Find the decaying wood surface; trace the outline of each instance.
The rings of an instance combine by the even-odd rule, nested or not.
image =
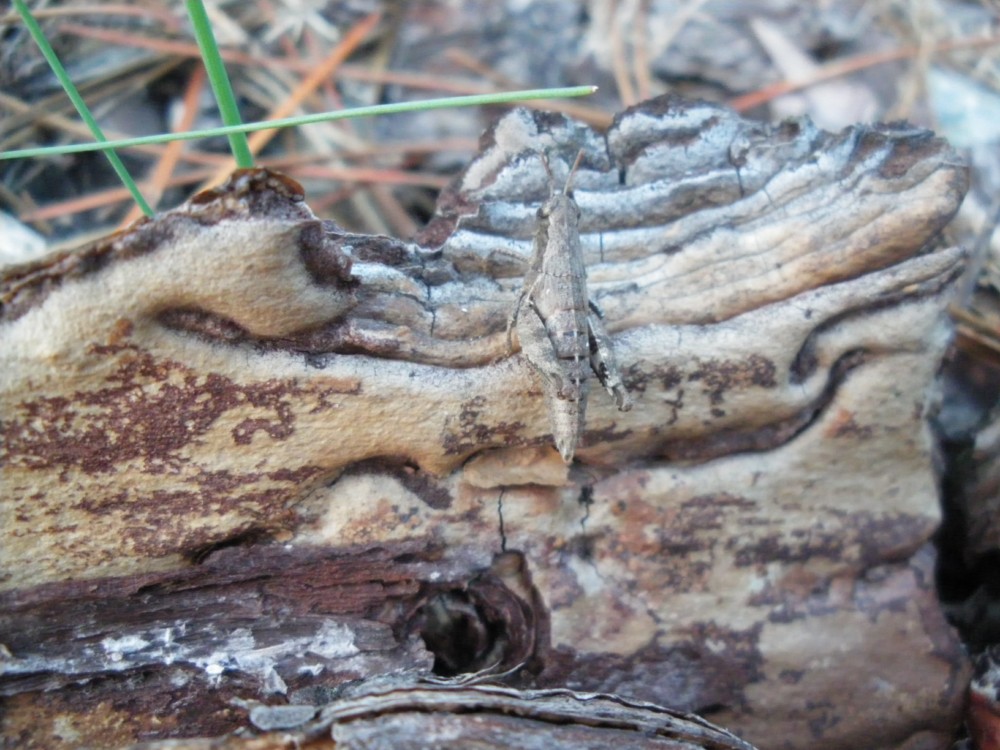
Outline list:
[[[831,136],[802,121],[771,126],[748,122],[719,107],[660,98],[621,114],[605,137],[560,116],[513,112],[489,133],[478,156],[416,242],[347,234],[314,218],[293,182],[265,172],[237,173],[227,187],[83,250],[6,274],[0,328],[3,430],[2,565],[3,733],[27,747],[122,744],[147,738],[218,736],[248,723],[233,698],[315,704],[342,682],[403,670],[447,677],[494,671],[514,689],[559,687],[607,693],[700,713],[765,748],[946,748],[955,724],[968,665],[934,598],[932,537],[940,516],[926,415],[950,329],[943,311],[963,253],[934,243],[967,189],[965,168],[942,140],[904,126],[856,127]],[[576,462],[568,468],[552,447],[539,382],[520,355],[507,356],[506,324],[523,275],[538,206],[549,194],[543,152],[560,180],[581,147],[586,154],[574,182],[591,298],[603,308],[634,408],[621,414],[609,399],[592,399]]]
[[[518,690],[506,687],[414,684],[412,680],[398,675],[347,686],[323,709],[306,704],[276,706],[246,705],[252,724],[265,732],[250,745],[244,738],[187,741],[173,740],[144,743],[134,750],[203,750],[240,747],[261,750],[297,747],[364,748],[368,750],[406,748],[510,748],[568,750],[622,748],[677,750],[708,748],[715,750],[755,750],[752,746],[699,717],[605,695],[576,693],[566,690]]]

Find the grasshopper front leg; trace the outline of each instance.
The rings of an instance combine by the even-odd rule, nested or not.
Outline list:
[[[631,398],[625,387],[614,355],[614,351],[610,338],[603,321],[603,313],[593,301],[589,301],[590,313],[587,319],[588,325],[590,352],[590,363],[594,372],[607,391],[614,399],[620,411],[629,411],[632,406]]]
[[[531,296],[538,282],[538,277],[530,270],[525,280],[525,286],[519,295],[512,312],[508,319],[506,331],[507,351],[509,356],[513,351],[513,342],[511,337],[511,333],[519,321],[522,309],[526,306],[532,307],[531,300]],[[538,315],[536,309],[533,314]],[[520,328],[517,328],[520,337]]]

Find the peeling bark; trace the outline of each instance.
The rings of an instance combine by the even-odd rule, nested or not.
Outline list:
[[[830,136],[803,120],[772,126],[745,121],[719,106],[660,98],[622,113],[605,136],[560,116],[515,111],[485,137],[481,154],[440,203],[437,216],[414,242],[349,234],[312,216],[294,182],[264,171],[238,172],[228,186],[78,252],[7,273],[2,288],[3,497],[0,501],[4,733],[30,748],[220,734],[246,723],[229,699],[310,696],[354,679],[401,670],[454,676],[494,672],[515,687],[599,691],[701,713],[768,748],[902,747],[911,736],[944,748],[955,722],[968,665],[934,597],[932,536],[940,519],[925,418],[949,327],[943,311],[963,253],[936,243],[966,190],[966,170],[943,141],[906,126],[858,127]],[[634,408],[624,415],[605,399],[592,399],[576,463],[567,468],[553,449],[539,382],[519,353],[508,357],[505,325],[519,291],[538,206],[549,194],[543,153],[559,180],[581,148],[585,158],[574,180],[591,297],[603,308]]]

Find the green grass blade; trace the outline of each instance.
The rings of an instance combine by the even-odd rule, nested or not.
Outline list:
[[[119,178],[131,193],[136,202],[147,216],[152,216],[154,212],[145,200],[119,157],[113,150],[114,146],[109,145],[101,130],[42,31],[23,0],[14,0],[14,4],[26,27],[81,117],[98,143],[96,150],[103,150]]]
[[[227,126],[239,126],[242,122],[230,82],[215,39],[214,34],[203,4],[200,0],[186,0],[186,8],[191,21],[202,58],[218,104],[223,123]],[[254,162],[244,131],[234,131],[227,134],[233,156],[239,168],[251,168]]]
[[[525,90],[397,103],[356,108],[253,123],[194,131],[132,138],[102,143],[83,144],[15,150],[0,153],[0,160],[79,153],[107,149],[166,143],[177,140],[190,140],[263,130],[360,117],[405,113],[455,107],[486,105],[532,100],[576,97],[590,95],[598,89],[595,85],[564,88]]]

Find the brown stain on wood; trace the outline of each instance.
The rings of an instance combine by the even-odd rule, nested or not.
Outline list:
[[[125,462],[141,458],[144,471],[155,474],[171,470],[181,460],[177,452],[194,443],[230,411],[252,408],[267,411],[271,416],[239,419],[230,431],[236,445],[249,445],[259,431],[278,441],[294,434],[296,418],[293,400],[308,394],[320,397],[317,409],[332,408],[323,402],[331,395],[357,393],[356,384],[346,384],[342,389],[326,387],[321,391],[300,386],[294,379],[266,381],[242,386],[217,373],[200,373],[174,360],[157,358],[136,345],[92,346],[88,350],[88,355],[111,365],[101,388],[78,391],[69,396],[41,397],[16,403],[5,425],[5,461],[10,465],[37,471],[76,468],[86,474],[110,473]]]

